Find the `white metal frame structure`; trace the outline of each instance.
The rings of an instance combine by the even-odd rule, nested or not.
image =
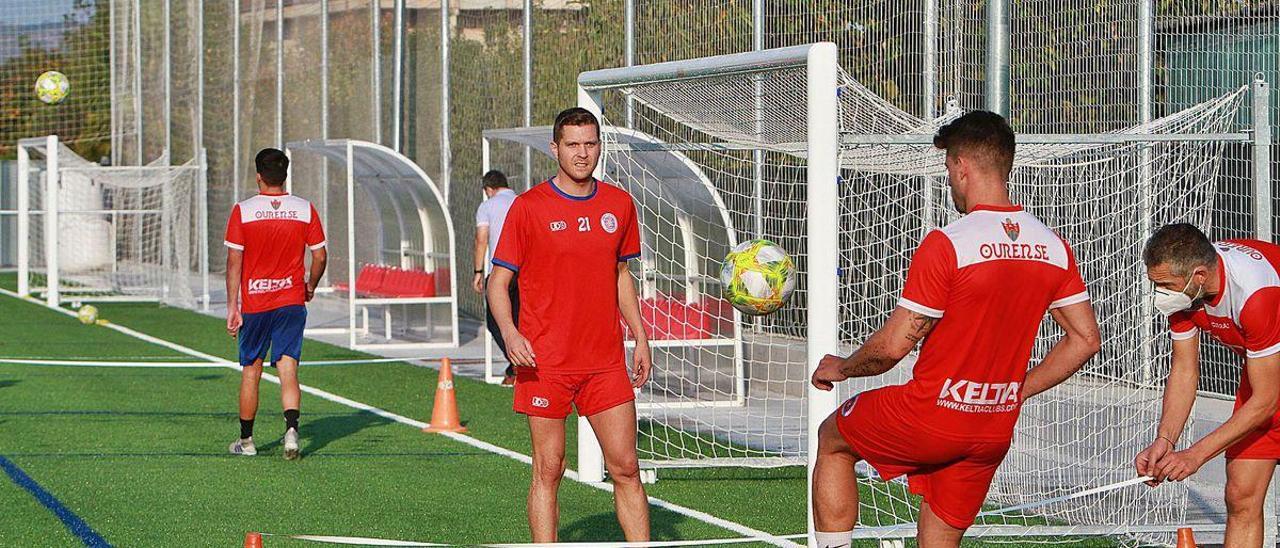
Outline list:
[[[287,143],[286,150],[295,159],[301,154],[320,156],[321,161],[332,161],[345,168],[345,224],[339,228],[330,224],[329,200],[321,200],[319,208],[332,242],[339,233],[345,236],[346,287],[336,287],[327,283],[316,293],[346,300],[346,327],[308,328],[309,335],[345,335],[348,347],[365,350],[398,350],[458,347],[459,335],[454,228],[443,195],[429,176],[410,159],[387,147],[371,142],[342,139],[328,140],[318,139]],[[357,252],[357,231],[376,233],[378,242],[375,262],[398,268],[417,268],[438,275],[442,272],[448,276],[448,294],[429,297],[360,295],[356,289],[359,270]],[[392,329],[393,312],[400,309],[407,319],[414,309],[424,310],[427,340],[406,340]],[[429,337],[436,331],[432,320],[436,307],[448,307],[448,337],[444,340],[433,340]],[[377,226],[360,226],[357,210],[358,195],[362,197],[378,219]],[[370,323],[370,309],[381,312],[382,330],[376,330]],[[389,219],[394,219],[395,233],[391,236],[388,225]],[[436,232],[441,225],[445,229],[443,234]],[[380,340],[376,342],[368,341],[375,336]]]
[[[732,220],[716,189],[699,166],[679,151],[662,151],[660,159],[637,159],[664,181],[681,181],[686,192],[698,193],[697,197],[671,207],[683,254],[678,261],[682,273],[660,272],[655,266],[654,256],[658,229],[652,223],[669,222],[641,205],[639,213],[643,256],[639,259],[640,298],[658,297],[658,280],[683,282],[685,303],[691,304],[699,302],[704,293],[702,283],[719,283],[714,273],[703,272],[692,216],[715,216],[715,233],[705,236],[721,242],[726,252],[738,243]],[[637,407],[641,410],[680,406],[738,406],[744,403],[746,386],[742,351],[742,316],[734,309],[731,330],[727,337],[650,339],[651,348],[726,348],[732,355],[735,383],[729,398],[694,402],[640,402]],[[518,144],[551,157],[549,146],[553,136],[551,125],[525,128],[493,129],[484,131],[482,142],[482,169],[485,173],[491,168],[490,153],[491,141],[504,141]],[[662,145],[656,138],[635,130],[618,127],[609,127],[605,129],[607,140],[637,146]],[[485,330],[486,355],[485,378],[488,383],[499,383],[502,377],[494,373],[492,336]],[[635,195],[645,189],[633,188],[650,182],[626,180],[617,173],[606,168],[604,179],[622,185]],[[666,189],[672,200],[679,201],[679,194]],[[627,340],[628,348],[634,347],[634,341]]]
[[[41,293],[49,306],[59,306],[62,302],[157,301],[184,304],[179,296],[186,295],[207,311],[210,302],[207,193],[207,167],[203,151],[193,160],[178,166],[163,165],[167,157],[147,166],[103,166],[80,157],[60,142],[56,135],[19,140],[17,148],[17,210],[9,212],[17,216],[17,251],[18,293],[23,296]],[[136,219],[159,215],[161,264],[153,265],[164,274],[153,280],[157,287],[129,284],[93,273],[72,277],[60,260],[62,250],[61,236],[71,218],[96,220],[106,224],[105,248],[98,250],[115,275],[121,266],[117,248],[121,223],[128,218]],[[119,181],[121,189],[133,188],[128,183],[148,177],[193,177],[194,183],[187,196],[173,196],[167,187],[163,189],[161,203],[153,207],[132,208],[109,202],[97,207],[69,209],[59,201],[69,174],[83,176],[91,188],[102,189],[111,180]],[[191,221],[196,223],[184,243],[189,251],[194,247],[194,270],[174,264],[169,238],[176,229],[174,224]],[[32,216],[40,216],[40,237],[43,265],[32,264]],[[177,199],[189,199],[193,219],[174,218]],[[32,286],[31,275],[43,271],[44,285]],[[32,209],[33,191],[40,197],[39,209]],[[39,189],[32,188],[34,174],[42,175]],[[43,166],[33,166],[33,157],[43,157]],[[144,270],[152,270],[145,265],[133,265]]]

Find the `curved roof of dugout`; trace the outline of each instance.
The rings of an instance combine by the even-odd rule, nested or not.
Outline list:
[[[447,252],[451,258],[454,254],[454,227],[443,195],[432,179],[413,161],[389,148],[372,142],[346,139],[314,139],[287,143],[286,148],[290,153],[305,152],[319,155],[347,167],[352,183],[365,194],[383,219],[395,218],[400,238],[421,239],[423,249],[428,252]],[[421,227],[421,234],[411,228]]]

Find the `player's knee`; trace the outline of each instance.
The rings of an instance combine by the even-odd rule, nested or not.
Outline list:
[[[1248,484],[1244,482],[1228,482],[1225,491],[1225,498],[1228,514],[1236,518],[1261,517],[1266,484],[1260,486]]]
[[[558,455],[542,456],[536,456],[533,460],[533,480],[538,483],[555,485],[559,483],[565,471],[566,467],[563,454]]]
[[[606,467],[610,476],[615,483],[640,484],[638,459],[634,454],[627,457],[611,460],[606,463]]]
[[[849,447],[839,430],[837,423],[837,416],[833,413],[823,421],[819,429],[819,453],[846,453],[850,452]]]

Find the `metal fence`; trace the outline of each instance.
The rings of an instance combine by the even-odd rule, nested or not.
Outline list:
[[[844,70],[899,108],[925,118],[939,114],[949,98],[966,108],[1006,109],[1016,130],[1045,133],[1081,133],[1111,130],[1142,122],[1246,84],[1258,72],[1271,82],[1280,81],[1280,1],[1272,0],[528,0],[76,0],[71,7],[32,0],[13,0],[18,7],[0,16],[0,106],[15,113],[0,117],[0,157],[21,137],[58,131],[86,158],[109,154],[116,164],[182,163],[202,147],[209,151],[211,227],[221,227],[233,202],[253,190],[252,155],[259,148],[307,138],[353,138],[381,142],[414,160],[446,191],[458,233],[459,273],[468,273],[473,250],[473,214],[480,200],[480,138],[484,129],[545,124],[561,109],[576,103],[574,79],[583,70],[672,60],[828,40],[838,44]],[[1221,192],[1216,237],[1251,232],[1245,173]],[[553,166],[519,148],[494,147],[492,164],[511,175],[518,190],[549,175]],[[40,105],[29,91],[36,75],[50,67],[63,69],[72,79],[72,96],[60,106]],[[482,313],[480,296],[466,292],[460,307],[473,316]],[[328,181],[324,170],[303,170],[295,175]],[[1272,119],[1280,118],[1280,106],[1272,99]]]

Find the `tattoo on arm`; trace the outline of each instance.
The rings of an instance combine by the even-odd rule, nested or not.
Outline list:
[[[890,369],[896,364],[896,360],[872,353],[865,353],[860,350],[859,352],[844,364],[841,370],[846,375],[851,378],[873,376],[881,374]]]
[[[912,311],[910,320],[911,328],[906,335],[906,338],[916,344],[925,337],[931,330],[938,319],[913,312]]]

